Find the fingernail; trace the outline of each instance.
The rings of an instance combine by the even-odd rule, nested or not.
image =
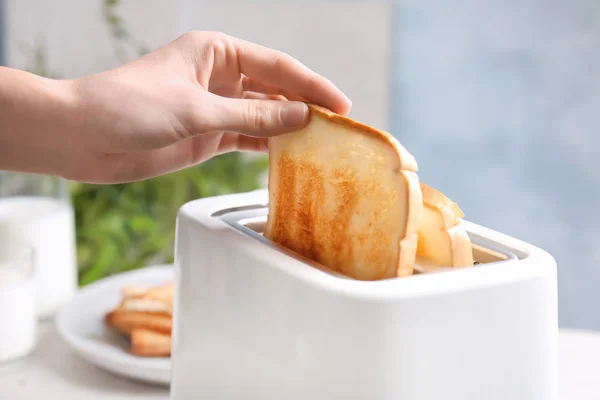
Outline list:
[[[289,102],[289,104],[283,104],[280,110],[280,119],[284,127],[289,128],[298,127],[302,126],[307,122],[309,113],[307,105],[303,103],[299,102]]]
[[[349,97],[345,96],[344,96],[346,99],[349,106],[349,108],[351,108],[353,103],[352,104],[352,100]]]

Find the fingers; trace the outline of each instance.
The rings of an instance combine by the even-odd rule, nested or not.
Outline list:
[[[284,53],[235,38],[230,38],[236,48],[240,72],[249,77],[265,83],[269,85],[278,87],[288,92],[293,93],[309,101],[326,107],[337,113],[346,115],[350,110],[352,102],[335,86],[330,81],[315,73],[295,59]]]
[[[289,100],[306,102],[306,99],[282,89],[276,86],[265,83],[258,80],[243,76],[242,79],[242,87],[244,91],[263,93],[267,94],[276,95],[280,95],[284,97]]]
[[[200,112],[195,114],[194,130],[198,132],[218,132],[231,131],[255,137],[270,137],[300,129],[308,123],[309,113],[307,105],[301,102],[246,99],[229,99],[210,94],[210,98],[205,100],[206,107]]]
[[[223,135],[217,148],[215,155],[223,154],[234,151],[264,152],[268,151],[268,138],[257,138],[231,132],[223,134]]]
[[[245,99],[266,100],[285,101],[287,100],[283,95],[269,94],[260,93],[256,92],[246,91],[242,94],[241,98]]]
[[[339,114],[347,115],[351,108],[351,102],[334,84],[322,76],[312,71],[297,60],[282,52],[278,51],[217,32],[190,32],[182,36],[182,41],[187,49],[195,48],[197,68],[201,70],[199,83],[205,88],[209,88],[212,81],[221,85],[226,81],[239,78],[240,74],[273,87],[278,87],[286,93],[266,93],[269,94],[282,94],[290,100],[299,100],[291,97],[294,95],[306,101],[321,105]],[[249,90],[259,92],[264,92],[264,90]]]
[[[94,161],[93,168],[88,168],[83,177],[73,177],[74,180],[90,183],[105,184],[132,182],[151,178],[180,170],[200,163],[220,154],[236,151],[265,152],[268,147],[268,139],[251,137],[232,132],[202,135],[182,141],[170,146],[154,150],[139,152],[105,155],[102,159]]]

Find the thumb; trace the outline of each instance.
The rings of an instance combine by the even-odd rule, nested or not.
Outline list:
[[[213,96],[214,102],[208,113],[204,113],[201,117],[205,130],[216,131],[231,131],[254,137],[269,137],[293,131],[304,127],[308,123],[309,113],[308,106],[304,102],[248,99],[235,99]]]

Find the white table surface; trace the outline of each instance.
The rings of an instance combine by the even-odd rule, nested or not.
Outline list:
[[[36,350],[28,357],[18,362],[0,366],[0,400],[76,399],[81,400],[120,400],[143,399],[153,400],[157,399],[166,400],[170,398],[167,387],[154,386],[135,382],[108,373],[81,359],[64,344],[51,324],[46,323],[41,326],[40,338]],[[600,333],[563,330],[560,336],[560,398],[566,400],[600,400]]]

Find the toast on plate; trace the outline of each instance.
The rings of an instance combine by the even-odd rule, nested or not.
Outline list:
[[[172,314],[173,285],[172,281],[167,283],[147,288],[139,286],[130,286],[122,288],[122,294],[123,298],[121,306],[125,309],[131,311],[165,313]]]
[[[129,311],[120,307],[108,312],[105,316],[105,323],[111,328],[123,334],[130,335],[134,329],[139,328],[154,330],[161,333],[170,334],[172,327],[172,319],[171,315],[162,313],[143,312],[137,311]]]
[[[130,341],[130,350],[132,354],[144,357],[166,357],[170,355],[172,323],[173,282],[170,281],[162,284],[149,286],[137,285],[129,285],[121,288],[121,300],[116,307],[107,312],[104,316],[104,322],[107,327],[128,337]]]
[[[142,328],[137,328],[131,332],[131,350],[132,354],[142,357],[168,357],[171,353],[171,349],[172,339],[170,335]]]

